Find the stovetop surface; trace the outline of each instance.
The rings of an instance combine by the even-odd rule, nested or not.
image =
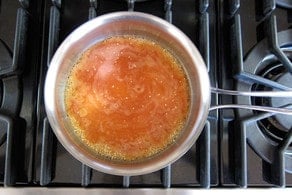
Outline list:
[[[289,90],[291,86],[288,81],[291,76],[288,63],[279,58],[281,52],[273,48],[271,42],[276,39],[281,51],[291,60],[291,37],[292,9],[282,6],[287,6],[285,1],[226,0],[164,0],[135,1],[117,0],[95,0],[87,1],[73,0],[24,0],[16,1],[2,0],[0,4],[0,102],[0,182],[5,186],[22,186],[79,187],[132,188],[148,187],[161,188],[183,187],[190,188],[250,187],[258,186],[263,187],[292,187],[291,164],[291,138],[288,137],[291,127],[288,119],[281,115],[274,115],[248,110],[228,109],[211,111],[202,134],[194,146],[178,161],[160,171],[145,175],[129,177],[114,176],[95,171],[73,158],[58,141],[52,131],[45,114],[43,98],[43,89],[46,72],[53,54],[56,49],[69,33],[83,23],[95,17],[110,12],[131,10],[149,13],[165,19],[178,27],[193,41],[200,51],[207,65],[212,86],[235,90]],[[266,98],[235,97],[212,94],[212,105],[223,104],[242,104],[284,106],[291,103],[291,98],[286,101]],[[253,56],[262,56],[255,53],[264,50],[262,60],[249,59]],[[257,142],[253,137],[261,137],[267,144],[258,143],[259,147],[255,146]],[[288,38],[282,38],[281,34],[287,34]],[[272,36],[274,32],[279,32],[277,36]],[[279,82],[281,86],[275,86],[275,82]],[[274,80],[267,84],[265,80]]]

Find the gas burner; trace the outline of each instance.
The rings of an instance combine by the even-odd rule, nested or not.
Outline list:
[[[292,1],[290,0],[276,0],[276,4],[284,8],[292,9]]]
[[[276,142],[281,142],[285,137],[289,130],[292,126],[291,116],[278,114],[268,118],[258,121],[260,128],[266,136],[267,136],[271,139]],[[271,66],[264,70],[261,76],[270,80],[278,83],[285,86],[292,88],[291,79],[292,81],[292,75],[286,71],[285,67],[281,64],[272,64]],[[276,97],[270,98],[258,98],[253,99],[253,104],[258,105],[276,107],[284,107],[292,103],[292,98],[280,98]],[[256,85],[253,90],[258,91],[278,91],[278,90],[268,87],[261,85]]]
[[[277,125],[279,129],[287,129],[285,130],[292,128],[292,123],[291,116],[285,115],[276,115],[275,117],[279,123],[279,125]],[[279,76],[276,80],[277,82],[281,84],[292,88],[292,76],[290,73],[286,72],[282,73],[284,74],[279,75]],[[271,106],[276,107],[280,107],[286,105],[288,105],[292,103],[292,98],[272,98],[271,101]]]
[[[280,62],[280,60],[272,53],[267,39],[264,39],[254,47],[245,60],[240,72],[238,76],[241,80],[237,84],[237,90],[242,91],[267,91],[292,90],[292,76]],[[292,126],[291,116],[268,113],[264,113],[248,110],[237,110],[239,118],[242,119],[241,126],[246,132],[247,141],[257,154],[263,159],[271,164],[275,163],[277,154],[279,153],[279,147],[287,137],[288,133]],[[292,98],[260,98],[242,97],[238,96],[236,100],[238,104],[257,105],[279,107],[292,107]],[[292,30],[287,30],[277,34],[278,39],[278,43],[281,49],[289,59],[292,59]],[[285,167],[286,171],[292,173],[292,145],[286,150],[285,157]],[[247,80],[242,79],[245,75],[255,75],[253,76],[247,76]]]

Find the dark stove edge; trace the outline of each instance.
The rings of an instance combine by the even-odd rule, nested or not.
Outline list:
[[[62,195],[69,194],[73,195],[77,194],[88,195],[94,194],[113,195],[117,194],[120,195],[128,194],[127,195],[137,194],[138,193],[142,195],[147,195],[149,194],[154,195],[158,195],[168,194],[166,195],[179,194],[189,195],[199,192],[204,195],[204,194],[208,194],[211,192],[228,195],[229,194],[234,194],[235,190],[239,194],[249,192],[265,193],[268,191],[272,193],[280,193],[284,195],[292,194],[292,188],[286,189],[288,188],[273,188],[265,189],[261,188],[239,189],[212,189],[208,190],[201,189],[195,188],[197,189],[182,188],[160,189],[138,188],[140,189],[106,189],[102,188],[98,189],[63,188],[0,188],[0,195],[4,194],[17,195],[19,194],[24,195],[33,194],[31,193],[44,195],[49,194]]]

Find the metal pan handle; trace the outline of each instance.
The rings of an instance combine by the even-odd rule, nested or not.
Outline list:
[[[228,90],[217,88],[215,88],[211,87],[211,92],[214,93],[226,95],[242,96],[263,97],[275,97],[288,98],[292,98],[292,91],[253,91],[255,92],[241,91]],[[292,115],[292,104],[287,105],[283,107],[278,107],[258,106],[252,105],[232,104],[224,104],[226,105],[221,105],[211,106],[209,110],[210,111],[218,109],[231,109],[235,108],[240,109],[247,109],[261,111],[273,113],[277,114],[281,114]]]

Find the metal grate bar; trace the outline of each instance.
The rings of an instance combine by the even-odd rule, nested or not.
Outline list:
[[[56,6],[52,6],[50,10],[50,19],[49,30],[48,47],[47,66],[49,66],[50,62],[51,59],[54,53],[57,48],[59,40],[59,32],[60,18],[60,14],[59,10]]]
[[[265,78],[251,73],[245,72],[240,72],[240,74],[236,76],[237,79],[242,82],[248,83],[252,83],[264,85],[264,86],[285,91],[291,91],[292,89],[292,88],[289,87],[276,82]]]
[[[24,132],[19,129],[21,127],[25,126],[25,122],[21,119],[16,117],[11,117],[5,113],[0,113],[0,128],[6,131],[6,136],[7,134],[6,141],[5,160],[4,175],[4,186],[11,186],[15,184],[19,178],[22,173],[22,169],[21,167],[23,162],[24,156]],[[1,141],[5,141],[2,137]],[[13,76],[16,77],[18,76]]]
[[[260,84],[282,90],[291,90],[290,88],[273,81],[264,78],[253,74],[242,71],[243,69],[242,41],[241,32],[240,15],[236,15],[235,18],[235,24],[233,30],[231,31],[231,35],[232,34],[238,35],[234,38],[236,40],[231,40],[232,45],[231,47],[232,65],[233,63],[236,67],[240,67],[239,74],[236,75],[236,78],[241,81]],[[235,56],[240,55],[237,57]]]
[[[53,148],[54,138],[53,133],[48,122],[47,118],[44,118],[43,125],[42,145],[41,156],[41,160],[40,181],[40,185],[44,186],[50,183],[52,179],[53,159],[52,160]],[[59,37],[59,32],[60,14],[59,9],[61,6],[61,0],[52,0],[53,6],[51,6],[50,10],[50,14],[48,42],[47,62],[47,66],[51,65],[50,64],[51,59],[58,45]]]
[[[229,10],[227,11],[229,15],[230,14],[231,16],[235,15],[235,13],[239,10],[240,6],[240,0],[229,0],[227,5],[228,5],[227,9]]]
[[[208,73],[210,69],[210,51],[209,28],[209,14],[206,12],[205,14],[204,12],[200,18],[200,28],[201,28],[199,36],[199,43],[201,52],[207,67]]]
[[[236,183],[240,186],[246,188],[247,186],[247,161],[246,152],[247,148],[246,141],[246,132],[244,128],[240,128],[240,131],[235,132],[236,136],[235,137],[236,139],[234,148],[235,148],[234,152],[235,158],[235,183]],[[234,19],[234,23],[231,28],[231,32],[230,34],[232,35],[231,40],[231,62],[234,67],[240,67],[241,71],[243,67],[243,58],[242,41],[241,20],[240,16],[239,14],[235,14]]]
[[[162,170],[161,176],[163,187],[168,188],[172,187],[171,186],[171,165],[169,165],[163,169]]]
[[[12,67],[12,71],[15,71],[24,63],[25,59],[25,52],[27,35],[28,21],[28,15],[25,9],[21,8],[20,7],[17,11],[16,31],[14,40],[15,40],[14,44],[13,57]]]
[[[124,188],[128,188],[130,185],[130,176],[123,176],[123,186]]]
[[[241,31],[242,33],[241,26],[241,19],[239,14],[236,14],[234,17],[234,23],[231,27],[230,35],[231,49],[230,47],[231,57],[231,61],[233,68],[233,69],[235,72],[235,74],[241,73],[243,69],[243,57],[242,40],[242,36]]]
[[[285,158],[285,152],[287,149],[292,140],[292,133],[291,129],[290,131],[284,139],[278,146],[271,147],[265,147],[265,145],[261,145],[261,138],[257,135],[250,131],[256,130],[258,121],[269,118],[276,114],[272,113],[262,113],[250,117],[245,119],[242,121],[240,126],[242,131],[247,134],[251,134],[256,137],[257,137],[258,142],[260,148],[261,147],[260,151],[263,153],[269,153],[271,159],[269,160],[265,159],[263,162],[263,166],[267,166],[268,164],[268,169],[264,170],[263,173],[265,179],[270,183],[277,185],[281,187],[285,187],[285,159],[287,164],[291,164],[291,160],[288,159],[290,158]],[[285,108],[289,108],[292,106],[290,105],[286,105],[282,107]],[[250,143],[253,144],[255,143]]]
[[[7,135],[5,158],[5,162],[4,181],[4,186],[10,186],[14,184],[15,182],[16,171],[15,162],[16,164],[15,160],[16,154],[14,154],[14,146],[16,146],[14,139],[15,133],[13,125],[14,124],[12,119],[6,115],[0,114],[0,120],[1,128],[6,129]]]
[[[53,5],[57,7],[57,8],[61,8],[62,2],[62,0],[51,0]]]
[[[16,116],[19,111],[20,104],[21,98],[21,85],[18,76],[9,76],[11,77],[3,78],[2,80],[2,84],[3,88],[2,89],[3,97],[1,105],[1,111],[5,113],[14,116],[15,114]]]
[[[90,20],[96,17],[97,15],[96,11],[99,5],[97,1],[98,0],[89,0],[90,7],[89,8],[88,12],[89,12],[88,16],[88,20]]]
[[[135,0],[127,0],[128,7],[128,11],[134,11]]]
[[[207,12],[207,10],[209,6],[209,0],[200,0],[199,5],[199,12],[202,14],[206,12]]]
[[[169,22],[170,23],[172,23],[172,0],[165,0],[164,6],[165,14],[165,20]]]
[[[94,7],[90,7],[89,10],[89,14],[88,19],[90,20],[96,17],[97,15],[96,8]]]
[[[276,16],[274,16],[272,15],[268,20],[266,26],[267,24],[267,31],[268,41],[272,51],[278,58],[281,63],[287,68],[290,73],[292,73],[292,64],[289,59],[280,48],[278,43],[277,30]]]
[[[5,67],[6,68],[1,67],[0,73],[0,77],[5,77],[8,75],[14,74],[19,72],[22,67],[25,60],[25,53],[27,34],[28,19],[28,15],[25,9],[21,8],[20,7],[17,11],[16,29],[15,32],[14,44],[13,55],[12,64]]]
[[[200,167],[199,165],[200,170],[199,177],[201,186],[205,188],[210,188],[211,177],[210,172],[210,163],[211,165],[210,158],[211,160],[210,153],[210,123],[211,122],[207,121],[204,129],[201,134],[199,138],[199,147],[200,163]]]
[[[5,41],[0,38],[0,48],[1,56],[0,69],[6,69],[7,66],[11,66],[12,63],[13,53],[12,51]]]
[[[201,185],[205,188],[210,188],[210,133],[210,125],[209,121],[207,121],[205,127],[200,136],[198,141],[199,145],[198,149],[199,151],[200,160],[199,169],[200,167],[199,176],[199,181]],[[209,0],[200,0],[199,3],[199,10],[201,14],[200,17],[200,21],[199,25],[200,29],[199,36],[199,43],[200,51],[203,57],[207,67],[208,73],[210,69],[210,31],[209,24],[210,26],[209,17],[209,13],[207,12],[209,5]]]
[[[90,7],[94,7],[92,8],[97,9],[99,5],[100,0],[89,0],[90,6]]]
[[[91,179],[92,169],[84,164],[82,164],[82,177],[81,186],[85,187],[89,185],[91,181]]]
[[[43,122],[43,132],[42,139],[41,158],[40,177],[40,185],[43,186],[49,184],[52,178],[52,164],[53,158],[52,160],[53,152],[53,145],[54,139],[52,131],[50,128],[50,126],[47,118],[45,118]]]
[[[235,131],[235,138],[237,139],[235,142],[235,148],[234,152],[235,160],[235,169],[234,167],[235,173],[235,181],[240,187],[247,188],[247,146],[246,139],[247,141],[246,131],[247,131],[244,125],[241,122],[241,128],[236,130]]]
[[[292,4],[291,0],[276,0],[276,4],[279,6],[283,8],[292,9]]]
[[[272,182],[277,185],[281,187],[285,187],[286,183],[285,170],[285,152],[288,148],[289,146],[292,142],[292,127],[286,137],[278,147],[280,149],[276,150],[275,158],[275,162],[273,162],[272,167]]]
[[[19,0],[20,5],[25,9],[29,8],[30,1],[28,0]]]
[[[275,10],[276,6],[275,0],[263,0],[263,13],[265,16],[270,14]]]

